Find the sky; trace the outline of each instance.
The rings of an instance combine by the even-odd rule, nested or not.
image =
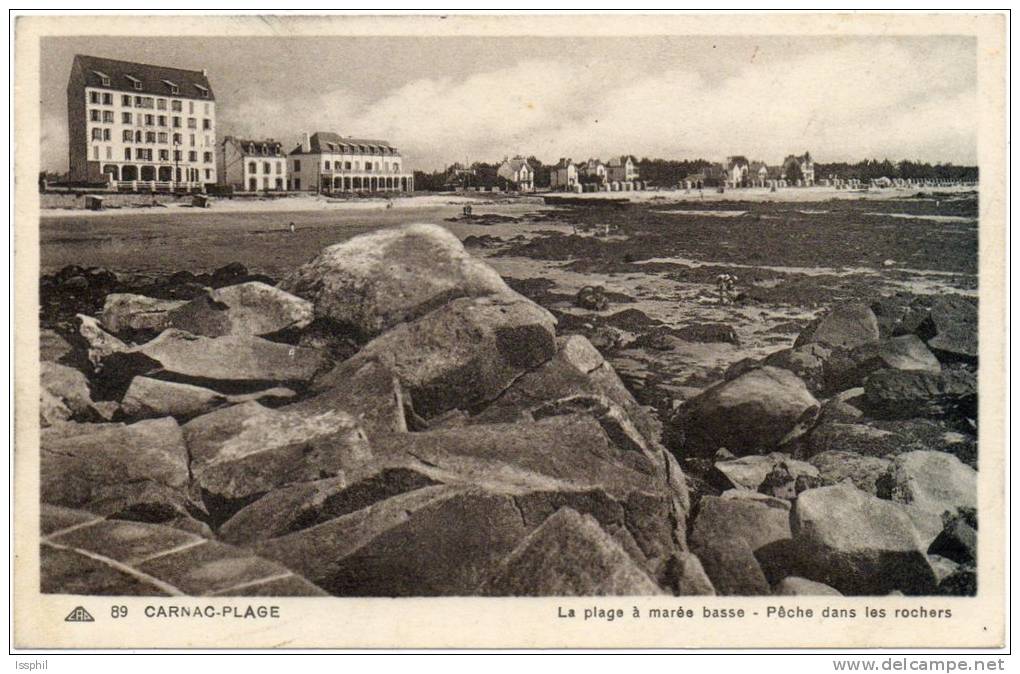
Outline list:
[[[453,162],[494,161],[521,153],[551,163],[562,157],[581,159],[627,154],[643,157],[722,160],[733,154],[777,164],[788,154],[809,151],[820,163],[881,158],[976,164],[977,93],[975,40],[965,37],[742,37],[666,36],[595,38],[532,37],[263,37],[163,38],[79,37],[43,38],[41,49],[42,168],[63,173],[67,168],[66,85],[75,53],[208,71],[217,104],[217,135],[276,138],[292,149],[305,131],[334,131],[342,135],[386,139],[398,147],[412,168],[434,171]]]

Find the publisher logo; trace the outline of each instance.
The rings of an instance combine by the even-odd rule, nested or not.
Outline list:
[[[83,606],[78,606],[71,611],[64,620],[67,622],[95,622],[93,617]]]

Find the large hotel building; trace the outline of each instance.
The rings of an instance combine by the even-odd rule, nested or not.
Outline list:
[[[98,181],[108,179],[123,182],[140,181],[170,183],[180,186],[198,186],[217,182],[215,100],[206,72],[143,64],[82,55],[76,55],[68,84],[69,176],[72,181]]]
[[[296,191],[312,191],[330,193],[393,192],[412,192],[414,188],[413,172],[407,169],[400,152],[387,141],[351,138],[331,132],[320,131],[312,134],[305,133],[302,142],[289,154],[288,189]]]

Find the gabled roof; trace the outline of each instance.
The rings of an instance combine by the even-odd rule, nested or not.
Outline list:
[[[333,132],[318,131],[310,136],[310,151],[305,152],[300,144],[289,154],[315,154],[328,153],[385,155],[400,156],[400,152],[387,141],[382,140],[345,137]]]
[[[242,155],[247,156],[283,156],[282,143],[271,139],[242,139],[228,136],[224,138],[224,142],[231,142],[235,144]]]
[[[767,169],[766,163],[759,161],[754,161],[750,163],[750,171],[753,173],[759,173],[763,169]]]
[[[745,165],[749,165],[749,161],[746,157],[741,155],[733,156],[727,158],[727,168],[731,169],[736,166]]]
[[[173,96],[203,100],[215,100],[207,75],[201,71],[187,70],[171,67],[138,63],[85,55],[75,55],[71,76],[78,68],[86,86],[128,92],[137,95],[152,95]],[[175,86],[178,93],[173,93]]]
[[[632,156],[628,155],[623,155],[621,156],[615,156],[610,159],[607,165],[611,167],[619,167],[625,165],[629,159],[633,162]]]
[[[561,169],[559,170],[570,168],[568,167],[573,166],[578,167],[571,159],[567,158],[561,158],[557,164],[552,168],[557,169]]]
[[[530,166],[527,161],[527,160],[521,157],[515,157],[515,158],[506,160],[504,164],[508,165],[512,171],[517,172],[526,165],[530,170]]]

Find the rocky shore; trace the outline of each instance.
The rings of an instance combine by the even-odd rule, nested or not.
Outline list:
[[[413,225],[366,234],[335,245],[279,280],[231,264],[210,273],[131,278],[100,269],[66,268],[41,280],[41,386],[42,590],[89,594],[440,596],[868,594],[974,594],[976,586],[977,351],[976,305],[962,297],[838,305],[804,329],[792,347],[729,367],[724,379],[676,405],[642,406],[603,356],[616,346],[588,324],[564,320],[509,285],[441,226]],[[725,325],[706,325],[681,339],[733,340]],[[577,302],[593,311],[606,309],[606,294],[592,287]],[[641,339],[669,341],[646,324]]]

